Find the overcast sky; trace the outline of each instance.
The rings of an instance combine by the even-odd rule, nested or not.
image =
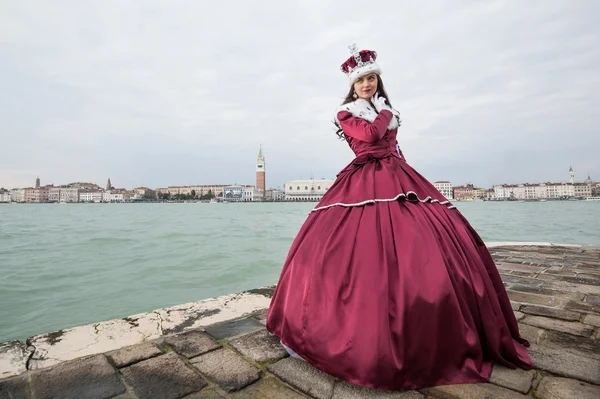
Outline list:
[[[469,182],[486,187],[501,183],[566,181],[572,164],[578,181],[590,176],[600,181],[600,108],[600,2],[595,0],[493,1],[279,1],[65,1],[19,0],[0,3],[0,187],[32,186],[38,174],[45,185],[87,180],[103,186],[109,176],[115,187],[255,183],[255,165],[259,144],[263,145],[267,168],[267,186],[280,187],[287,180],[313,177],[333,178],[354,156],[346,144],[336,138],[331,120],[349,85],[339,67],[349,55],[348,45],[376,50],[388,93],[404,119],[397,138],[410,164],[430,180],[451,180],[455,186]]]

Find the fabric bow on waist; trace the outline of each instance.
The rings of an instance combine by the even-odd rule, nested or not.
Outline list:
[[[361,167],[369,163],[376,163],[375,169],[380,171],[381,167],[381,160],[396,156],[391,152],[386,150],[386,151],[369,152],[358,156],[346,167],[338,174],[338,176],[352,169],[353,170]]]

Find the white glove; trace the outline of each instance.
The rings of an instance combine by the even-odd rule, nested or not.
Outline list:
[[[391,108],[390,106],[386,104],[386,100],[385,97],[379,95],[378,91],[371,99],[372,104],[373,104],[379,114],[382,110],[386,110],[391,112]]]

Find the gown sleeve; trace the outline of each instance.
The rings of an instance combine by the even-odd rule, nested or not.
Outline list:
[[[384,135],[393,116],[392,113],[383,109],[372,123],[361,118],[355,117],[349,112],[345,111],[340,111],[338,114],[338,119],[345,134],[355,139],[371,143],[379,141]]]

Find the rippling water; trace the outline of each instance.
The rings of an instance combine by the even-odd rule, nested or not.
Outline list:
[[[196,204],[0,204],[0,342],[74,326],[106,320],[276,283],[282,265],[292,240],[314,203],[236,204]],[[545,241],[564,243],[600,245],[600,202],[566,201],[538,203],[456,203],[458,207],[486,241]]]

